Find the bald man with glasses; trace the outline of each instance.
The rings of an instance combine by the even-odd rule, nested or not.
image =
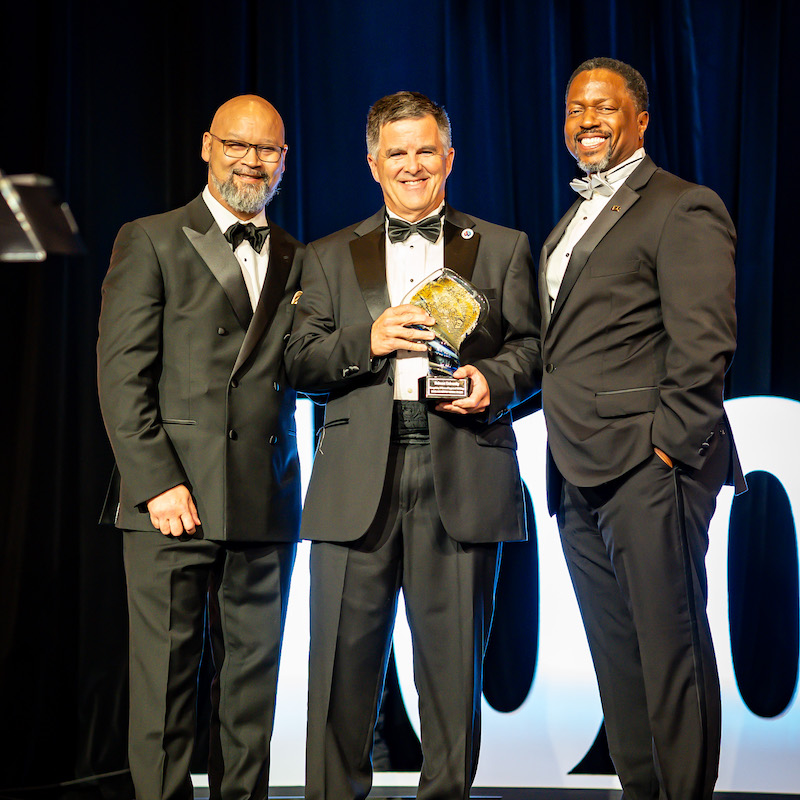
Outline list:
[[[214,662],[208,772],[211,798],[267,798],[270,744],[281,641],[300,518],[300,477],[294,425],[295,395],[284,378],[283,349],[294,312],[303,247],[266,217],[265,208],[277,190],[284,169],[287,148],[282,117],[265,99],[246,94],[221,105],[202,141],[202,159],[208,163],[208,183],[201,194],[184,207],[126,224],[118,235],[104,284],[98,347],[99,393],[104,420],[116,459],[119,490],[107,505],[106,516],[122,530],[130,619],[130,765],[138,799],[193,799],[189,765],[194,746],[197,676],[207,623]]]

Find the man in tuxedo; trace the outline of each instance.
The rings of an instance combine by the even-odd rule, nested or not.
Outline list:
[[[125,224],[118,235],[103,288],[98,354],[99,398],[120,477],[119,497],[113,499],[116,525],[122,529],[130,618],[130,766],[138,798],[193,798],[189,766],[194,740],[196,684],[207,618],[214,665],[208,773],[211,797],[266,798],[279,655],[300,518],[299,466],[294,425],[295,394],[284,379],[283,354],[299,283],[302,245],[266,218],[265,207],[275,193],[284,170],[287,147],[281,116],[264,98],[245,94],[221,105],[203,138],[201,155],[208,164],[208,183],[202,193],[183,208]]]
[[[423,759],[418,798],[467,799],[477,763],[483,655],[490,627],[501,542],[526,538],[523,498],[509,409],[533,393],[539,370],[537,308],[531,258],[527,235],[458,213],[445,202],[445,184],[454,160],[449,121],[444,109],[419,93],[401,92],[378,100],[368,113],[367,162],[383,193],[385,206],[368,219],[309,245],[301,281],[303,289],[286,355],[289,378],[299,391],[327,394],[326,411],[304,509],[302,536],[311,540],[311,638],[306,797],[310,800],[365,799],[371,787],[373,731],[385,675],[398,597],[402,588],[414,645],[414,672],[419,695]],[[428,403],[418,393],[418,380],[428,372],[427,349],[433,317],[402,299],[426,277],[445,266],[472,282],[488,298],[489,316],[464,343],[456,378],[471,378],[471,391],[465,398]]]
[[[539,284],[542,314],[542,402],[548,429],[549,507],[557,516],[564,552],[582,615],[598,681],[610,751],[627,800],[711,798],[717,773],[720,737],[720,690],[706,610],[707,591],[705,565],[708,527],[720,486],[735,476],[738,488],[745,488],[723,407],[723,381],[735,348],[734,267],[735,230],[722,202],[711,189],[686,182],[656,167],[642,147],[648,120],[648,88],[638,71],[618,61],[601,57],[581,64],[568,81],[564,141],[588,178],[572,182],[579,197],[545,242],[540,259]]]

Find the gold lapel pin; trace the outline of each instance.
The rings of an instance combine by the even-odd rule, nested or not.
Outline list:
[[[615,206],[612,206],[612,211],[617,212],[621,212],[621,206],[617,205],[613,205]]]
[[[297,291],[294,295],[291,301],[291,305],[293,305],[297,304],[300,298],[303,293],[302,291]]]

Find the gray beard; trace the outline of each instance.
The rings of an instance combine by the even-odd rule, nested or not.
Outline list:
[[[209,175],[212,182],[227,205],[236,212],[251,215],[259,213],[273,198],[277,194],[282,175],[278,179],[272,187],[265,178],[260,185],[246,185],[239,187],[235,184],[233,172],[224,182],[219,181],[209,168]]]
[[[597,174],[605,171],[609,166],[612,154],[611,149],[609,149],[603,159],[596,163],[588,163],[583,161],[579,158],[576,159],[578,167],[587,174]]]

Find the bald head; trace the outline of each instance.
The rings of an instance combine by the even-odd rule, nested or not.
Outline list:
[[[249,219],[259,213],[275,194],[284,171],[286,147],[283,121],[274,106],[258,95],[241,95],[226,101],[215,113],[209,130],[204,134],[201,156],[208,164],[208,185],[212,195],[240,219]]]
[[[281,144],[285,137],[283,122],[278,112],[271,103],[257,95],[246,94],[232,98],[221,105],[214,114],[209,130],[222,138],[232,138],[219,132],[246,122],[246,120],[279,125]]]

